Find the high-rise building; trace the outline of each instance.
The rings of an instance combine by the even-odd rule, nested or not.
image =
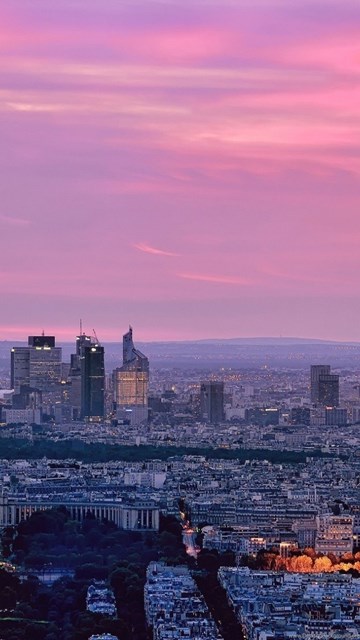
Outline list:
[[[148,416],[148,396],[149,374],[149,360],[142,352],[135,348],[133,341],[133,336],[132,327],[129,327],[129,331],[123,336],[123,366],[115,369],[113,373],[114,399],[116,406],[116,411],[118,419],[129,421],[131,425],[146,421]]]
[[[101,421],[104,417],[104,401],[105,379],[104,356],[104,348],[96,342],[82,347],[80,355],[81,369],[81,419],[89,421]]]
[[[310,373],[311,379],[311,402],[314,404],[326,407],[339,407],[339,376],[335,374],[331,374],[330,365],[312,365]]]
[[[320,376],[319,383],[319,404],[326,407],[339,407],[339,376],[334,374],[329,374],[327,375]]]
[[[85,347],[91,346],[91,337],[82,332],[82,326],[80,323],[80,332],[76,339],[76,344],[75,353],[71,355],[70,369],[68,377],[69,386],[68,395],[68,404],[70,408],[70,415],[73,420],[79,420],[81,417],[82,407],[82,403],[81,362],[81,358],[84,357],[84,351]]]
[[[25,386],[42,391],[52,391],[54,387],[61,382],[62,362],[62,351],[61,347],[56,347],[54,336],[29,336],[28,341],[28,346],[24,347],[13,347],[11,350],[11,385],[15,392],[19,394],[21,386]]]
[[[30,387],[30,353],[28,347],[13,347],[11,350],[11,388],[15,390],[15,395],[20,393],[21,386]]]
[[[320,376],[326,375],[330,374],[330,365],[311,365],[310,371],[311,393],[311,404],[319,404],[319,382]]]
[[[201,384],[200,391],[200,409],[201,419],[202,419],[211,423],[218,423],[224,420],[224,382],[209,381]]]

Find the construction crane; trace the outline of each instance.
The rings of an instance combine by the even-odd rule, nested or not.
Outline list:
[[[100,345],[100,341],[98,339],[97,335],[95,331],[95,329],[92,329],[96,344]]]

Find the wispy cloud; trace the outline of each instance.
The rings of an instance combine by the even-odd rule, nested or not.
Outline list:
[[[246,278],[234,276],[226,276],[220,275],[202,274],[182,273],[177,276],[184,279],[197,281],[201,281],[222,284],[241,285],[248,286],[254,283]]]
[[[26,336],[38,322],[68,328],[70,308],[76,317],[87,315],[101,332],[103,320],[118,327],[119,317],[140,327],[145,321],[149,338],[203,336],[216,335],[220,322],[227,336],[236,335],[240,314],[244,334],[303,334],[324,336],[325,314],[327,335],[356,338],[360,301],[360,257],[355,240],[360,239],[360,218],[358,214],[360,163],[359,0],[190,0],[58,0],[48,12],[49,0],[0,2],[0,127],[1,147],[0,162],[2,263],[2,320],[9,336],[17,318],[27,318]],[[124,234],[124,218],[118,211],[127,211],[125,251],[119,251],[119,240]],[[39,292],[39,281],[43,290],[39,305],[29,305],[29,299]],[[96,263],[88,249],[100,237]],[[113,291],[122,289],[120,304],[114,305]],[[315,310],[305,317],[301,310],[310,305]],[[128,278],[129,253],[135,258]],[[266,297],[267,314],[260,313]]]
[[[159,249],[151,246],[145,243],[138,243],[133,245],[134,247],[140,251],[153,255],[165,256],[172,257],[176,257],[180,255],[177,253]]]
[[[25,226],[30,224],[30,221],[26,219],[7,215],[0,214],[0,224],[4,224],[12,226]]]

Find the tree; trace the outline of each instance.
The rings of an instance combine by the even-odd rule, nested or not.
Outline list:
[[[320,573],[327,572],[331,571],[332,567],[332,563],[330,559],[326,556],[322,556],[318,558],[317,558],[314,563],[314,569],[313,569],[315,573]]]
[[[11,555],[13,546],[14,539],[15,539],[17,534],[16,527],[10,526],[4,528],[1,535],[1,541],[2,551],[4,558],[8,558]]]
[[[199,553],[197,561],[199,569],[203,569],[209,572],[216,572],[220,565],[218,551],[204,549]]]
[[[3,612],[5,610],[9,611],[14,609],[16,605],[17,597],[16,590],[9,586],[2,589],[0,596],[0,608]]]
[[[127,587],[126,586],[126,581],[132,578],[137,578],[137,575],[125,568],[118,568],[114,571],[113,571],[110,577],[110,583],[112,587],[116,592],[116,597],[125,597]]]
[[[288,570],[301,573],[309,573],[313,571],[313,562],[312,558],[304,554],[304,555],[292,557],[288,559],[287,566]]]

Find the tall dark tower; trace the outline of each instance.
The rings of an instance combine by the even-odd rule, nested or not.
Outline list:
[[[310,370],[311,395],[311,404],[319,404],[319,384],[320,376],[326,375],[330,375],[330,365],[311,365]]]
[[[99,343],[94,343],[82,347],[80,359],[81,363],[81,416],[83,420],[98,422],[104,418],[104,396],[105,380],[104,357],[104,349]]]
[[[310,370],[311,384],[311,403],[317,405],[331,407],[335,407],[339,406],[339,376],[331,373],[330,365],[312,365]]]
[[[326,407],[339,407],[339,376],[335,374],[329,374],[320,376],[319,383],[319,404]]]
[[[92,345],[91,337],[82,332],[82,324],[80,321],[80,332],[76,339],[76,350],[74,354],[71,354],[71,360],[68,381],[70,382],[69,399],[69,403],[71,407],[71,411],[72,419],[79,420],[82,414],[82,379],[81,360],[84,355],[84,348]]]
[[[200,393],[200,406],[201,418],[211,423],[218,423],[224,420],[224,382],[209,381],[211,382],[205,382],[201,384]]]

